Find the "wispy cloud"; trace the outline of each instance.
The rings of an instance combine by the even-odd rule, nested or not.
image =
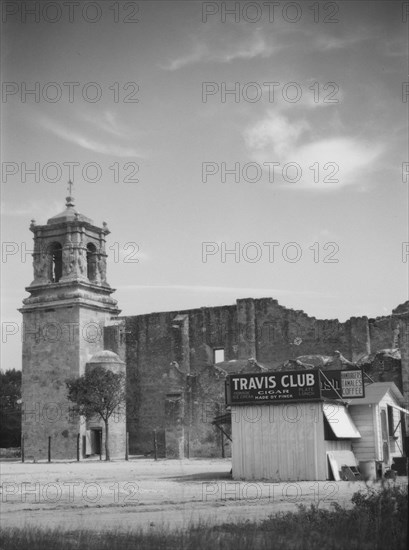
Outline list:
[[[381,145],[372,143],[367,143],[352,137],[333,137],[335,138],[309,142],[301,146],[293,152],[297,161],[304,169],[306,173],[299,185],[314,190],[323,190],[328,191],[349,185],[362,183],[362,177],[368,175],[368,170],[373,169],[373,164],[381,154],[383,149]],[[309,169],[311,165],[315,165],[315,169]]]
[[[319,35],[315,37],[314,45],[317,50],[321,51],[338,50],[352,47],[358,43],[370,38],[364,34],[356,32],[354,35],[344,36],[340,37],[336,37],[332,35]]]
[[[287,117],[275,111],[270,110],[267,116],[243,132],[247,147],[257,153],[263,154],[267,152],[281,158],[286,157],[292,149],[294,144],[309,127],[308,123],[304,119],[291,124]]]
[[[189,53],[180,56],[173,59],[162,65],[163,69],[173,71],[194,63],[203,62],[229,63],[237,59],[249,60],[257,57],[266,58],[271,56],[280,49],[279,45],[273,44],[271,38],[267,39],[263,33],[262,28],[257,28],[250,32],[241,32],[236,29],[234,33],[229,30],[226,25],[226,32],[222,34],[218,33],[215,36],[210,32],[198,38],[194,37],[189,38],[186,48]]]
[[[67,125],[44,116],[40,117],[40,124],[47,130],[57,136],[84,149],[97,153],[121,157],[141,158],[146,156],[146,152],[141,149],[129,144],[130,139],[128,133],[122,129],[112,113],[107,110],[101,119],[96,120],[89,118],[86,131],[82,129],[74,130],[68,127],[72,122],[71,120]],[[108,135],[105,139],[101,139],[101,131],[104,131]],[[118,138],[122,138],[126,143],[120,144]],[[77,126],[80,127],[81,123],[80,121]],[[115,142],[111,139],[115,136]]]
[[[290,121],[289,117],[275,111],[270,111],[265,118],[245,130],[243,134],[245,142],[253,159],[262,165],[267,162],[279,162],[281,167],[288,163],[294,163],[301,169],[298,170],[299,180],[295,169],[287,178],[276,179],[276,183],[282,184],[291,189],[300,189],[320,191],[331,191],[350,185],[362,183],[362,175],[368,176],[368,170],[373,169],[373,164],[383,152],[381,143],[366,142],[353,136],[335,136],[322,139],[316,139],[316,130],[304,119]],[[276,173],[281,173],[279,168]]]
[[[132,132],[127,128],[120,124],[117,118],[113,112],[109,110],[105,110],[98,118],[87,113],[82,115],[82,119],[90,124],[95,127],[113,136],[123,138],[132,137]]]
[[[209,51],[207,45],[203,44],[196,44],[192,46],[192,50],[187,54],[176,58],[163,65],[162,68],[172,71],[177,70],[183,67],[200,61],[204,59],[209,55]]]
[[[324,34],[297,28],[297,38],[294,34],[294,29],[289,29],[285,25],[275,26],[274,35],[263,26],[252,27],[247,24],[227,23],[223,24],[223,32],[219,32],[221,27],[213,26],[209,23],[196,33],[182,40],[185,53],[175,57],[162,65],[161,68],[173,71],[194,63],[204,62],[228,63],[234,60],[261,58],[269,58],[286,47],[291,47],[296,43],[299,47],[298,38],[302,36],[302,48],[308,51],[332,52],[355,47],[360,42],[373,38],[367,28],[362,28],[355,32],[339,36],[332,34]]]

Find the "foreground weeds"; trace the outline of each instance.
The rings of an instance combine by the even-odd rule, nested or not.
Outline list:
[[[248,521],[237,524],[212,525],[207,523],[192,525],[186,530],[168,530],[164,528],[150,532],[134,531],[109,531],[101,533],[85,530],[72,532],[59,530],[42,530],[34,528],[15,529],[9,528],[1,531],[0,546],[1,550],[41,550],[45,549],[72,550],[76,549],[93,550],[134,550],[138,549],[155,550],[164,549],[187,550],[230,550],[266,549],[281,550],[402,550],[407,549],[407,532],[408,496],[406,487],[384,484],[381,490],[368,487],[366,491],[355,493],[352,499],[353,509],[346,510],[334,502],[332,510],[325,510],[313,505],[309,507],[298,505],[298,512],[281,513],[258,523]]]

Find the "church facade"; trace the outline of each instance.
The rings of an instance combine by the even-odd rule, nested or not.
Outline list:
[[[268,371],[301,367],[340,368],[351,362],[362,366],[374,381],[393,380],[409,402],[409,368],[408,347],[409,303],[396,308],[391,315],[374,319],[354,317],[345,322],[315,319],[303,312],[285,308],[272,298],[238,299],[234,305],[121,317],[106,277],[106,238],[109,233],[106,223],[99,227],[75,210],[72,197],[68,197],[64,212],[48,220],[46,225],[31,224],[35,246],[33,255],[34,279],[26,290],[30,293],[22,308],[24,333],[23,354],[23,434],[25,456],[45,460],[51,444],[52,458],[71,459],[96,453],[92,440],[100,427],[86,422],[71,412],[71,404],[67,401],[65,379],[84,374],[87,364],[125,365],[127,378],[126,414],[115,420],[115,443],[110,455],[123,458],[125,454],[125,433],[129,433],[129,452],[134,455],[153,455],[175,458],[225,456],[230,454],[229,434],[219,430],[212,421],[225,412],[224,383],[226,375],[235,372]]]

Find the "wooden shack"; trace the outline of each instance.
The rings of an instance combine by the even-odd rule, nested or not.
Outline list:
[[[278,482],[283,481],[340,479],[339,472],[345,467],[356,469],[358,462],[353,453],[353,446],[363,438],[349,412],[344,395],[354,396],[363,395],[362,372],[354,370],[345,374],[334,373],[331,379],[341,381],[337,387],[332,381],[329,388],[324,390],[319,370],[312,371],[230,375],[226,383],[226,401],[231,407],[232,451],[232,473],[234,479],[265,480]],[[340,399],[327,398],[322,395],[334,395]],[[326,383],[330,380],[324,375]]]
[[[391,466],[394,458],[404,456],[404,450],[405,424],[404,415],[409,413],[403,408],[404,400],[402,394],[393,382],[376,382],[365,387],[365,397],[352,401],[349,407],[349,411],[354,422],[361,434],[361,439],[354,441],[353,446],[354,454],[360,462],[371,461],[380,461],[386,469]]]
[[[234,479],[263,479],[273,481],[324,480],[331,478],[331,473],[329,468],[328,453],[336,461],[339,451],[349,451],[341,454],[344,462],[339,464],[339,470],[343,465],[356,466],[356,461],[352,455],[352,446],[361,436],[345,406],[341,404],[318,401],[287,404],[252,406],[232,406],[232,467]]]

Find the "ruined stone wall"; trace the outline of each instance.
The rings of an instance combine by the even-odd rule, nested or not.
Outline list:
[[[169,369],[169,365],[175,354],[175,345],[172,334],[172,319],[175,315],[164,313],[125,318],[126,340],[126,356],[128,395],[127,401],[129,441],[130,441],[130,454],[145,454],[153,451],[153,430],[163,431],[165,427],[165,401],[167,390],[165,378]]]
[[[341,323],[337,320],[318,320],[314,317],[310,317],[302,311],[291,310],[279,305],[277,301],[272,299],[260,299],[258,300],[247,300],[247,313],[244,317],[242,332],[252,333],[244,323],[249,323],[251,310],[255,310],[252,322],[255,327],[254,331],[255,337],[254,356],[264,365],[273,368],[278,366],[288,359],[294,359],[298,356],[311,354],[332,355],[335,350],[339,349],[348,359],[353,360],[367,351],[367,318],[353,318],[345,323]],[[242,301],[237,301],[240,307]]]
[[[146,454],[152,452],[153,438],[153,430],[157,430],[159,437],[167,429],[165,403],[167,394],[180,392],[184,394],[185,425],[186,455],[191,451],[197,456],[201,449],[197,434],[203,435],[200,440],[208,438],[213,446],[219,436],[217,430],[209,421],[203,422],[203,408],[209,399],[216,404],[224,401],[223,382],[219,380],[213,370],[213,350],[218,347],[225,348],[225,358],[233,359],[237,357],[235,306],[218,308],[205,308],[181,312],[170,312],[124,318],[126,337],[126,348],[125,357],[120,355],[127,365],[127,374],[128,396],[127,402],[129,439],[131,454]],[[114,345],[115,339],[112,335],[104,341],[108,347],[111,339],[111,349],[117,353],[122,351]],[[171,362],[177,363],[179,375],[175,378]],[[179,319],[178,316],[187,316],[188,322],[184,319]],[[202,380],[201,384],[197,384],[194,380]]]
[[[375,319],[369,319],[368,323],[369,327],[370,340],[371,344],[371,351],[375,352],[382,349],[390,349],[393,347],[394,337],[394,331],[398,325],[398,320],[391,316],[379,317]]]
[[[384,354],[381,352],[376,354],[371,364],[363,366],[364,373],[367,373],[374,382],[384,382],[388,381],[394,382],[400,391],[403,392],[401,360],[393,357],[388,354]]]

